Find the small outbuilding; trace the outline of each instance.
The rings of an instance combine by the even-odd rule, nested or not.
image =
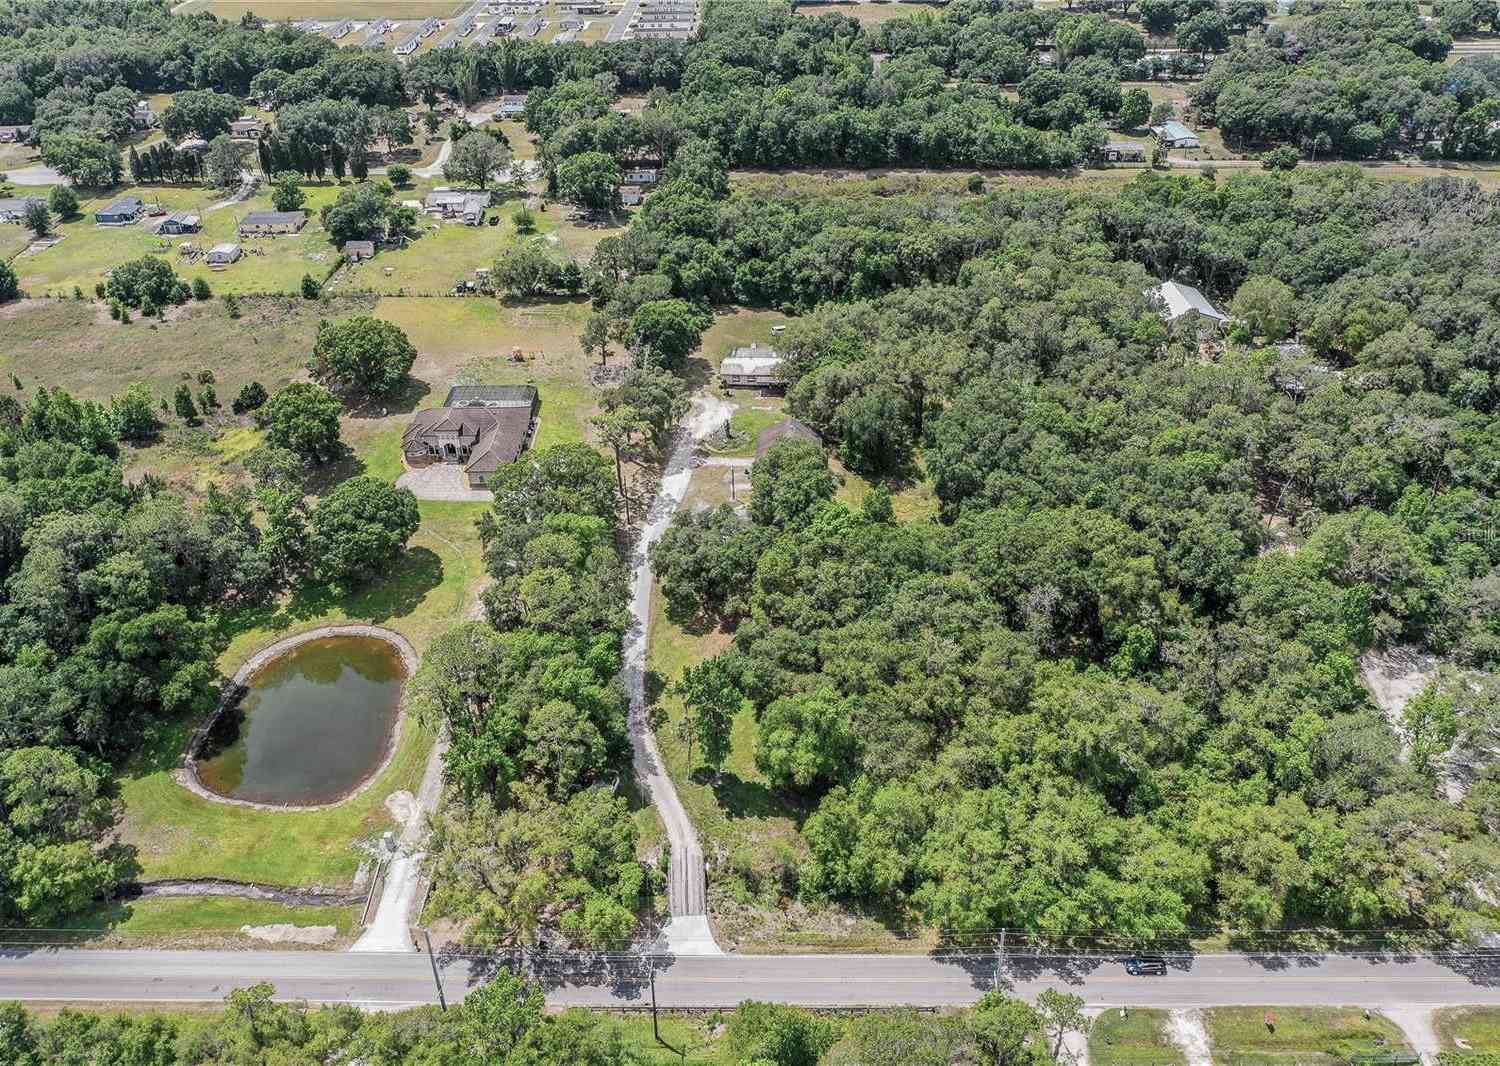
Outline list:
[[[211,248],[206,255],[207,264],[212,268],[224,268],[230,266],[240,258],[242,254],[241,245],[234,243],[222,243]]]
[[[304,227],[308,216],[306,211],[299,210],[286,212],[276,211],[253,211],[246,215],[239,224],[238,231],[241,236],[269,236],[298,233]]]
[[[637,206],[644,202],[645,194],[641,187],[633,185],[621,185],[618,190],[621,204],[625,206]]]
[[[1146,145],[1134,142],[1110,142],[1103,146],[1102,155],[1106,162],[1145,162],[1147,157]]]
[[[1161,316],[1173,328],[1190,323],[1218,328],[1229,321],[1229,317],[1221,312],[1195,287],[1174,281],[1166,281],[1152,291],[1152,295],[1161,305]]]
[[[1197,134],[1182,123],[1175,120],[1168,120],[1160,125],[1151,127],[1153,133],[1164,146],[1170,149],[1196,149],[1201,147],[1201,141]]]
[[[722,362],[719,369],[720,382],[726,388],[777,388],[785,386],[784,359],[775,349],[752,346],[735,348]]]
[[[247,117],[231,121],[230,126],[230,133],[232,138],[242,140],[259,140],[265,133],[265,123],[258,118]]]
[[[199,232],[201,226],[201,219],[199,215],[192,212],[181,211],[170,214],[158,225],[157,233],[164,235],[179,235]]]
[[[131,196],[118,199],[95,213],[96,223],[105,226],[119,226],[135,224],[145,211],[144,202],[138,197]]]
[[[787,418],[762,430],[757,438],[756,459],[761,458],[777,442],[785,439],[796,440],[806,440],[821,446],[821,437],[811,426],[795,418]]]
[[[357,262],[373,258],[375,254],[375,245],[373,241],[363,240],[352,240],[344,243],[342,253],[349,262]]]

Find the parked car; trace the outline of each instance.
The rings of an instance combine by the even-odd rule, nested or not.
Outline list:
[[[1150,975],[1165,975],[1167,971],[1167,964],[1164,957],[1151,955],[1131,956],[1125,960],[1125,966],[1127,973],[1133,976]]]

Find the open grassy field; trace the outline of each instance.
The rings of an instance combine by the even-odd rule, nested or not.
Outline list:
[[[362,298],[338,299],[318,304],[290,296],[242,299],[240,318],[231,318],[220,300],[193,302],[171,311],[167,320],[136,320],[125,326],[110,319],[102,306],[91,300],[35,300],[12,303],[0,309],[0,372],[15,372],[27,387],[60,385],[81,398],[106,400],[134,381],[144,381],[160,394],[169,394],[178,382],[204,369],[213,371],[220,400],[227,404],[244,384],[256,379],[272,390],[300,376],[311,351],[318,320],[368,312],[374,301]]]
[[[202,276],[216,293],[298,293],[305,273],[322,282],[338,262],[339,254],[318,219],[318,212],[353,181],[338,184],[330,180],[304,185],[309,221],[300,234],[242,239],[237,236],[238,221],[251,211],[271,208],[270,194],[264,191],[244,203],[226,203],[226,192],[194,186],[127,187],[82,202],[80,216],[55,227],[63,240],[39,252],[24,252],[14,261],[23,289],[35,296],[72,294],[75,286],[89,296],[111,267],[148,254],[163,256],[188,282]],[[511,204],[496,209],[504,224],[474,227],[422,220],[422,236],[403,249],[385,249],[374,259],[339,273],[336,288],[367,289],[386,294],[445,294],[460,279],[473,279],[473,268],[490,265],[514,235]],[[188,236],[156,236],[145,223],[124,227],[98,227],[93,220],[93,211],[124,195],[135,195],[168,211],[193,210],[202,214],[202,231]],[[559,206],[539,218],[538,230],[560,250],[584,260],[607,232],[568,225]],[[246,254],[226,269],[211,270],[202,258],[190,263],[179,251],[184,243],[203,250],[221,243],[239,243]],[[395,193],[398,200],[418,200],[444,181],[430,178]],[[17,252],[30,242],[21,227],[2,227],[0,253],[9,245]]]
[[[1399,1028],[1384,1017],[1373,1013],[1367,1021],[1362,1010],[1356,1007],[1334,1008],[1271,1007],[1272,1026],[1265,1025],[1266,1008],[1227,1007],[1204,1010],[1204,1022],[1216,1060],[1243,1066],[1332,1066],[1346,1062],[1351,1054],[1385,1051],[1410,1051]]]
[[[1091,1066],[1177,1066],[1185,1062],[1185,1056],[1170,1038],[1167,1029],[1167,1012],[1158,1010],[1132,1009],[1127,1012],[1113,1009],[1105,1011],[1094,1020],[1088,1036],[1088,1060]]]
[[[271,208],[270,194],[265,191],[247,201],[209,210],[227,199],[224,190],[175,186],[123,187],[107,195],[82,200],[80,217],[56,226],[63,240],[42,252],[20,256],[15,264],[23,289],[36,296],[50,292],[68,294],[77,286],[90,296],[109,268],[150,253],[164,256],[179,274],[189,281],[204,276],[216,293],[295,292],[303,275],[309,273],[321,281],[338,257],[316,217],[319,208],[337,198],[339,188],[331,182],[305,186],[310,220],[301,233],[271,238],[237,238],[238,220],[251,211]],[[158,204],[167,211],[196,210],[203,216],[201,232],[182,236],[156,236],[144,223],[122,227],[98,227],[92,213],[121,196],[138,196],[149,204]],[[245,257],[225,270],[210,270],[202,259],[189,265],[177,251],[184,242],[203,249],[230,242],[241,243]]]
[[[266,942],[242,934],[239,927],[283,923],[305,926],[335,926],[339,938],[328,947],[338,947],[357,929],[361,906],[290,906],[268,901],[218,897],[141,899],[115,902],[84,914],[70,924],[69,928],[100,931],[98,936],[88,938],[89,946],[104,947],[116,944],[127,947],[168,946],[187,939],[196,947],[214,943],[229,947],[266,947]]]
[[[1478,1052],[1500,1053],[1500,1008],[1488,1007],[1458,1007],[1440,1010],[1434,1013],[1433,1024],[1444,1050],[1470,1050]]]
[[[878,24],[892,19],[911,16],[920,12],[937,13],[942,9],[930,4],[901,2],[897,0],[877,0],[873,2],[847,2],[836,0],[828,3],[800,3],[796,9],[798,14],[814,17],[830,13],[837,13],[851,17],[866,25]]]

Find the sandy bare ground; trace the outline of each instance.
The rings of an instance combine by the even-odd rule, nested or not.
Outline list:
[[[338,937],[336,926],[299,926],[287,923],[278,923],[269,925],[255,926],[245,925],[240,927],[240,933],[252,938],[278,944],[291,943],[316,946],[330,943]]]
[[[1408,703],[1425,688],[1435,674],[1440,663],[1436,657],[1419,651],[1414,648],[1404,646],[1381,650],[1371,650],[1360,658],[1361,674],[1374,699],[1394,729],[1400,734],[1403,714]],[[1402,757],[1404,761],[1410,754],[1403,740]]]
[[[1188,1066],[1213,1066],[1210,1041],[1204,1025],[1201,1012],[1195,1009],[1179,1009],[1170,1011],[1168,1021],[1168,1032],[1173,1040],[1183,1052]]]
[[[1441,1042],[1432,1024],[1432,1013],[1429,1009],[1412,1008],[1388,1009],[1382,1012],[1401,1029],[1411,1047],[1421,1058],[1424,1063],[1435,1066],[1441,1047]]]

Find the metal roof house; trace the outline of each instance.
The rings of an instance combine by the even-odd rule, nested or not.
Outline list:
[[[618,190],[621,204],[625,206],[637,206],[643,203],[645,196],[644,191],[637,185],[621,185]]]
[[[138,221],[144,211],[144,203],[138,196],[120,198],[95,213],[96,223],[100,225],[109,226],[130,225]]]
[[[783,358],[775,349],[752,346],[735,348],[722,362],[719,369],[720,382],[723,386],[731,388],[756,388],[779,387],[786,385]]]
[[[414,32],[398,43],[394,50],[395,54],[403,56],[409,55],[415,52],[419,46],[422,39],[420,33]]]
[[[444,406],[417,412],[403,434],[403,456],[411,466],[425,466],[438,462],[462,464],[470,488],[482,488],[499,467],[514,461],[526,447],[533,431],[537,394],[533,386],[457,386],[451,389]]]
[[[426,38],[437,32],[441,25],[440,21],[434,17],[428,17],[423,22],[417,31],[421,38]]]
[[[631,168],[624,171],[622,179],[626,185],[655,185],[659,179],[658,169],[646,167]]]
[[[327,35],[332,40],[338,40],[346,36],[353,31],[354,26],[353,20],[345,19],[340,21],[330,28]]]
[[[444,218],[461,218],[470,225],[478,225],[483,219],[484,212],[491,202],[490,193],[485,191],[442,189],[428,193],[423,199],[423,211],[429,215]]]
[[[201,227],[201,218],[197,213],[182,211],[169,214],[159,225],[157,229],[158,234],[169,235],[178,235],[198,232]]]
[[[220,268],[229,266],[240,258],[242,254],[241,246],[236,243],[222,243],[211,248],[207,254],[207,263],[212,268]]]
[[[1207,322],[1216,328],[1229,321],[1229,317],[1216,309],[1206,297],[1196,288],[1179,282],[1168,281],[1153,289],[1151,294],[1162,306],[1160,313],[1165,321],[1174,327],[1183,322]]]
[[[1201,147],[1201,142],[1197,134],[1182,123],[1175,120],[1168,120],[1160,125],[1151,127],[1153,133],[1163,145],[1169,148],[1194,149]]]
[[[299,210],[289,212],[267,211],[254,211],[247,214],[239,224],[238,231],[241,236],[261,236],[298,233],[306,223],[308,215],[306,211]]]
[[[373,241],[365,240],[351,240],[345,242],[342,248],[342,253],[351,263],[373,258],[375,254],[375,245]]]
[[[524,95],[504,95],[501,99],[498,113],[505,118],[514,118],[524,115],[528,97]]]

